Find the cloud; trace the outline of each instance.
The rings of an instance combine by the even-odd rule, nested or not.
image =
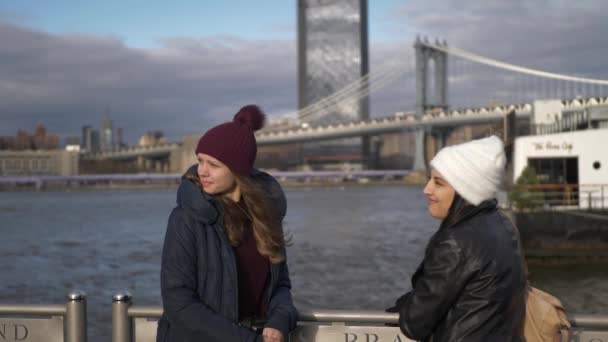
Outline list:
[[[0,134],[13,134],[17,128],[32,128],[37,121],[48,125],[51,131],[66,135],[78,135],[82,125],[98,126],[108,109],[116,127],[122,127],[132,142],[146,130],[162,129],[171,139],[178,139],[185,133],[198,133],[217,123],[229,120],[239,107],[248,103],[259,103],[269,113],[295,108],[296,80],[295,43],[286,41],[249,41],[231,37],[213,37],[201,40],[180,38],[165,40],[161,48],[153,50],[136,49],[125,46],[119,38],[87,35],[51,35],[4,23],[0,25],[0,75],[0,113],[3,123]]]
[[[473,0],[416,0],[406,2],[393,12],[387,25],[397,32],[408,34],[412,40],[416,33],[427,36],[432,40],[436,38],[445,39],[449,45],[458,47],[474,53],[514,64],[557,73],[601,79],[608,79],[608,70],[605,57],[608,53],[608,25],[604,22],[608,11],[603,2],[585,0],[575,3],[563,0],[549,1],[528,1],[520,0],[508,1],[492,0],[481,3]],[[489,67],[467,66],[474,81],[456,90],[469,95],[479,94],[478,100],[490,97],[489,90],[494,89],[496,93],[508,91],[514,94],[516,87],[524,87],[523,91],[530,91],[534,88],[566,87],[566,85],[522,77],[514,78],[511,72],[501,72]],[[449,59],[450,67],[463,67],[457,59]],[[401,26],[403,22],[409,23],[407,29]],[[514,82],[505,82],[511,78]]]
[[[259,103],[271,117],[291,112],[297,107],[297,61],[295,40],[247,40],[232,36],[217,36],[198,39],[179,37],[165,39],[156,49],[138,49],[127,46],[120,37],[77,34],[51,34],[0,21],[0,118],[0,135],[14,135],[17,128],[33,129],[37,121],[46,124],[50,130],[63,136],[78,135],[83,125],[99,126],[108,109],[116,127],[122,127],[129,142],[134,142],[144,131],[160,129],[172,140],[178,140],[185,134],[202,132],[213,125],[228,120],[242,104]],[[572,75],[608,79],[605,59],[608,54],[608,26],[604,21],[607,11],[600,1],[581,1],[574,4],[563,0],[534,2],[519,0],[510,1],[436,0],[414,0],[405,2],[382,18],[386,30],[392,30],[399,40],[370,41],[370,70],[377,73],[388,65],[400,64],[401,75],[371,96],[372,116],[385,116],[397,111],[413,110],[415,103],[413,44],[417,33],[446,40],[448,44],[488,57],[523,66]],[[450,58],[448,62],[452,82],[448,91],[452,106],[479,105],[509,96],[505,101],[525,100],[537,95],[538,89],[552,87],[536,80]]]

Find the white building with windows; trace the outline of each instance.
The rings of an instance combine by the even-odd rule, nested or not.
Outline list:
[[[582,208],[603,208],[608,209],[608,128],[600,128],[541,135],[524,136],[515,139],[513,166],[514,183],[518,179],[525,167],[529,165],[533,167],[541,184],[564,184],[577,185],[578,205]]]

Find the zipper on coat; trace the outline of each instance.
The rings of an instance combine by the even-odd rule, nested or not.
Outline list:
[[[223,221],[223,212],[220,217],[215,226],[217,231],[220,236],[220,238],[224,244],[224,246],[230,246],[227,248],[229,256],[231,260],[230,265],[232,269],[232,274],[234,274],[233,285],[234,292],[235,314],[236,315],[235,319],[238,323],[239,317],[239,302],[238,274],[236,264],[236,258],[232,249],[227,239],[224,227],[219,223]]]
[[[266,302],[266,306],[267,310],[266,315],[268,319],[269,313],[270,312],[268,312],[270,308],[270,300],[273,293],[274,284],[275,276],[276,271],[274,271],[277,267],[281,267],[279,266],[274,266],[269,260],[270,266],[270,282],[268,288],[268,296]]]

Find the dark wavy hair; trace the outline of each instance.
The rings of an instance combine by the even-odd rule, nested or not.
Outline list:
[[[449,209],[448,214],[442,221],[440,228],[448,227],[452,226],[460,221],[468,215],[468,214],[476,207],[469,203],[456,192],[452,203]]]

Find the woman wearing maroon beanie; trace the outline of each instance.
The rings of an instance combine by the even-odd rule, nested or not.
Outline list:
[[[285,246],[282,223],[286,210],[285,196],[278,182],[271,176],[253,168],[257,150],[254,132],[264,125],[265,116],[257,106],[249,105],[242,108],[231,121],[212,128],[201,137],[196,149],[199,164],[190,168],[183,177],[177,195],[177,205],[170,215],[163,248],[161,270],[161,289],[164,313],[158,325],[157,342],[200,342],[261,341],[284,342],[297,323],[297,313],[291,297],[291,285],[286,261]],[[266,324],[256,331],[252,326],[252,321],[265,318]]]

